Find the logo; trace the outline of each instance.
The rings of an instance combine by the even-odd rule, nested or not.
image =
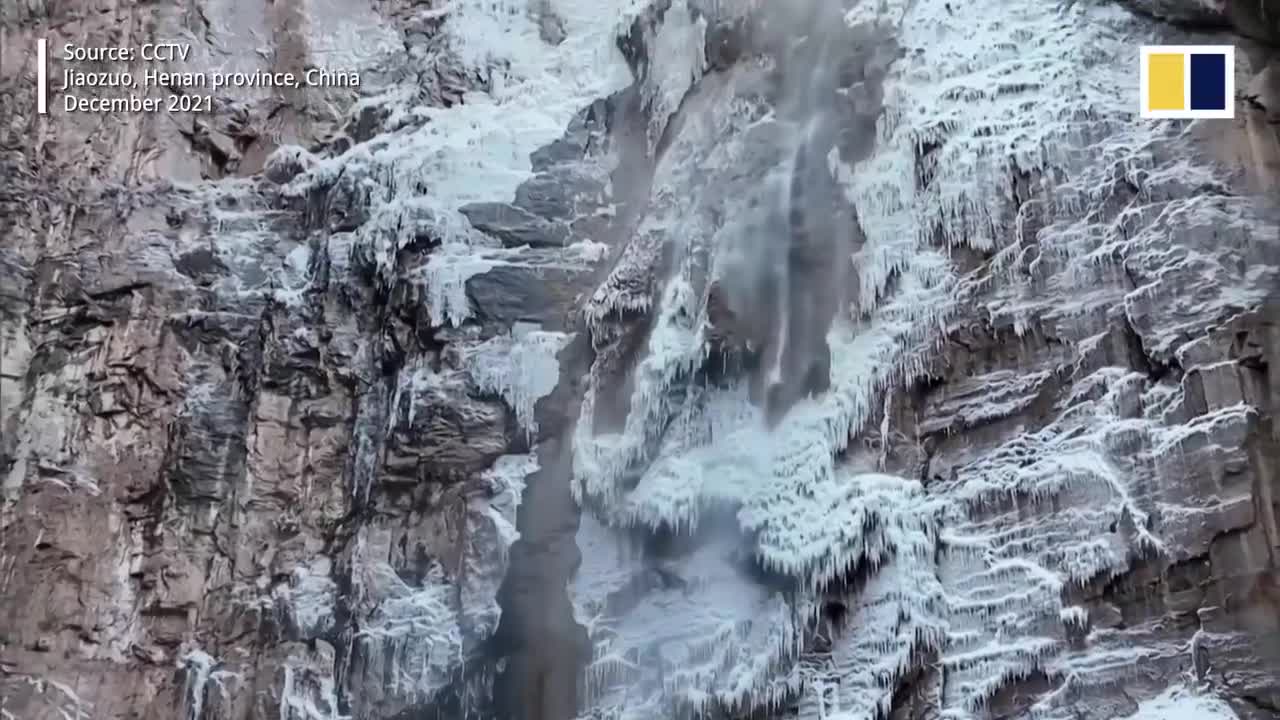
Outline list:
[[[1141,91],[1141,117],[1151,119],[1209,119],[1234,117],[1235,100],[1234,75],[1234,46],[1171,46],[1142,46],[1141,51],[1140,85]]]

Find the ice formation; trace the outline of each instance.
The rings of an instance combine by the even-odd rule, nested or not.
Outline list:
[[[488,488],[488,497],[474,497],[469,501],[466,528],[467,541],[460,584],[460,608],[463,628],[477,638],[488,638],[497,628],[502,612],[497,600],[499,588],[509,566],[509,550],[520,536],[516,526],[517,514],[528,476],[538,471],[536,451],[526,455],[509,455],[498,458],[491,469],[482,474]]]
[[[370,562],[361,565],[359,606],[368,609],[368,619],[356,637],[366,661],[363,673],[385,680],[387,693],[417,701],[427,701],[450,681],[452,671],[462,660],[462,631],[458,624],[458,598],[454,586],[447,581],[439,565],[431,567],[419,587],[409,586],[385,563]]]
[[[1217,698],[1198,693],[1186,687],[1173,686],[1151,700],[1141,703],[1137,712],[1122,720],[1237,720],[1238,716],[1225,702]]]
[[[539,36],[539,23],[525,0],[463,0],[440,9],[451,52],[476,76],[488,78],[486,85],[468,92],[465,103],[448,108],[417,105],[412,97],[394,93],[362,102],[382,105],[390,111],[380,135],[343,154],[311,165],[290,183],[288,191],[303,196],[318,187],[349,183],[348,193],[369,217],[343,242],[368,249],[384,279],[389,278],[396,252],[424,232],[444,243],[430,258],[422,276],[433,324],[459,324],[471,314],[464,287],[468,279],[500,263],[521,262],[522,248],[504,248],[472,228],[459,209],[468,203],[511,200],[519,184],[531,176],[530,153],[560,137],[576,113],[594,100],[626,87],[632,77],[615,44],[617,19],[630,0],[563,0],[554,7],[566,30],[564,41],[551,47]]]
[[[1152,357],[1172,356],[1193,324],[1257,302],[1272,268],[1233,268],[1257,223],[1248,200],[1228,196],[1213,168],[1169,151],[1178,129],[1163,123],[1133,123],[1136,80],[1123,60],[1143,38],[1141,25],[1119,8],[1022,2],[921,0],[848,15],[848,22],[891,21],[904,51],[889,72],[876,150],[854,166],[833,162],[867,239],[855,258],[860,295],[829,331],[831,387],[798,402],[772,426],[742,388],[690,381],[709,353],[704,278],[727,260],[745,208],[705,190],[707,175],[749,159],[745,150],[775,119],[734,104],[731,78],[709,76],[686,95],[681,128],[656,167],[650,212],[585,311],[594,336],[606,337],[619,317],[647,315],[653,324],[631,375],[624,427],[607,432],[592,426],[595,407],[607,389],[599,379],[588,389],[575,439],[575,491],[596,518],[584,519],[578,538],[585,558],[570,591],[597,650],[586,677],[590,706],[614,718],[646,717],[660,712],[799,706],[802,718],[882,718],[903,677],[932,660],[947,672],[938,708],[948,718],[971,717],[1011,682],[1044,675],[1059,686],[1036,709],[1047,718],[1070,716],[1062,699],[1136,660],[1170,652],[1166,647],[1127,647],[1116,630],[1091,628],[1086,610],[1063,603],[1069,589],[1122,574],[1138,557],[1168,552],[1151,523],[1152,491],[1142,485],[1143,468],[1206,424],[1239,422],[1247,407],[1225,408],[1184,426],[1155,409],[1178,390],[1114,367],[1064,366],[1075,393],[1052,408],[1044,425],[1026,428],[983,457],[963,457],[928,483],[853,468],[849,445],[892,400],[892,391],[927,372],[936,344],[963,303],[986,294],[991,324],[1021,335],[1049,326],[1086,359],[1101,338],[1088,328],[1119,306]],[[990,424],[1017,413],[1051,377],[995,373],[976,381],[986,392],[956,410],[957,428]],[[628,579],[654,572],[618,529],[713,540],[659,570],[658,587],[626,602]],[[1130,258],[1155,271],[1129,291],[1104,291],[1096,280]],[[753,566],[786,579],[782,595],[743,571],[744,561],[726,548],[746,546]],[[953,255],[968,248],[994,257],[989,275],[966,271]],[[1214,279],[1203,292],[1178,296],[1170,278],[1182,273]],[[848,608],[848,622],[828,628],[816,609],[835,596]],[[1219,229],[1214,248],[1198,249],[1207,226]],[[718,663],[747,645],[755,649],[725,669]],[[662,657],[661,681],[638,657]],[[1072,647],[1067,633],[1090,633],[1089,646]],[[697,604],[682,601],[683,583],[699,588]],[[807,646],[816,631],[828,647]]]
[[[470,373],[483,390],[501,395],[515,412],[517,420],[530,438],[536,436],[538,428],[534,413],[535,403],[550,393],[559,381],[559,365],[557,356],[571,338],[566,333],[537,330],[518,330],[509,335],[501,335],[486,341],[472,350],[468,358]]]
[[[348,720],[348,716],[339,713],[339,703],[335,684],[331,675],[332,661],[332,648],[323,648],[312,654],[297,653],[288,658],[283,665],[283,673],[279,712],[279,720]]]
[[[330,574],[330,562],[326,559],[320,559],[310,564],[296,568],[289,584],[278,586],[276,593],[302,637],[321,637],[332,626],[338,595],[338,589]]]
[[[229,703],[235,682],[241,679],[235,672],[222,668],[219,661],[202,650],[195,648],[184,654],[179,664],[185,675],[183,694],[186,711],[185,720],[200,720],[203,716],[209,691],[213,689],[217,694],[216,698],[225,704]]]
[[[649,119],[646,136],[648,152],[652,154],[657,148],[663,133],[683,98],[701,77],[706,69],[706,41],[707,21],[703,15],[693,13],[686,0],[675,0],[664,10],[663,21],[645,39],[648,46],[643,59],[641,97]],[[618,30],[620,34],[629,33],[636,18],[634,13],[624,13]],[[653,7],[657,3],[645,3],[644,6]]]

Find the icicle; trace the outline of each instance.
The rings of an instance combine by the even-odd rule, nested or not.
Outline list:
[[[560,371],[557,355],[571,341],[571,336],[557,332],[538,331],[523,332],[518,336],[497,336],[468,352],[468,369],[482,389],[500,394],[515,411],[517,420],[530,440],[536,436],[538,428],[534,412],[537,401],[549,394],[558,384]]]
[[[885,393],[883,413],[882,421],[880,427],[880,455],[878,461],[878,468],[882,473],[886,469],[892,445],[890,437],[893,393],[892,388]]]

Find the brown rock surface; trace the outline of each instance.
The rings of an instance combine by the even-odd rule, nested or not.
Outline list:
[[[453,655],[433,656],[413,683],[449,685],[456,665],[494,630],[496,593],[515,516],[510,484],[530,471],[518,462],[505,477],[484,474],[501,456],[528,450],[509,407],[460,369],[440,369],[436,327],[407,328],[391,311],[390,295],[370,280],[350,246],[321,232],[337,211],[360,213],[362,199],[339,187],[299,201],[279,186],[350,141],[343,132],[375,134],[347,122],[358,92],[373,96],[406,75],[403,51],[431,43],[437,23],[420,23],[429,3],[206,0],[182,6],[125,1],[89,3],[6,2],[0,10],[0,159],[5,175],[0,231],[0,481],[0,705],[5,717],[328,717],[328,713],[388,716],[432,699],[389,685],[400,670],[370,661],[391,651],[382,632],[408,636],[398,651],[413,657],[416,629],[443,633]],[[64,43],[128,46],[175,39],[192,44],[190,59],[162,70],[302,72],[311,65],[363,72],[361,88],[223,90],[212,113],[90,115],[63,112],[56,92],[47,116],[34,114],[34,39],[48,38],[54,79],[66,65],[55,56]],[[471,82],[444,60],[414,83],[424,102],[444,103]],[[425,620],[398,606],[436,613]]]

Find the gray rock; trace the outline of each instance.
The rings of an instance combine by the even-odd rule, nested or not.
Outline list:
[[[739,61],[749,46],[749,25],[744,19],[738,19],[734,21],[717,23],[707,31],[706,52],[708,65],[717,70],[726,70]]]
[[[1204,2],[1200,0],[1124,0],[1124,4],[1141,13],[1184,26],[1190,26],[1200,30],[1213,30],[1229,28],[1244,36],[1265,42],[1274,43],[1280,36],[1280,5],[1274,0],[1223,0],[1219,2]]]
[[[470,278],[467,282],[467,293],[479,318],[509,325],[516,322],[532,322],[559,325],[571,314],[588,278],[586,272],[558,267],[540,267],[536,265],[499,266]]]
[[[340,175],[335,184],[327,191],[324,211],[328,230],[331,234],[356,230],[369,219],[370,189],[363,176],[357,173],[345,173]]]
[[[600,207],[604,201],[605,186],[598,178],[570,165],[538,174],[521,185],[517,190],[513,204],[530,213],[548,220],[569,222]]]
[[[215,503],[226,500],[243,475],[247,456],[246,426],[249,410],[246,401],[237,397],[236,387],[226,383],[197,386],[173,430],[169,463],[171,469],[169,478],[177,497],[188,502]]]
[[[593,139],[604,131],[604,124],[608,114],[608,102],[604,98],[593,103],[576,114],[562,137],[533,152],[530,157],[532,170],[539,173],[552,168],[581,161],[586,155]]]
[[[539,33],[542,40],[550,45],[557,46],[564,42],[567,35],[564,24],[564,22],[560,16],[551,11],[548,11],[541,14],[539,18]]]
[[[303,148],[295,146],[284,146],[278,148],[269,155],[264,163],[263,174],[271,182],[282,185],[292,180],[297,176],[311,167],[314,163],[314,157]]]
[[[522,208],[507,203],[488,202],[465,205],[459,210],[476,229],[499,239],[508,247],[562,247],[569,242],[570,235],[568,227],[561,223],[549,221]]]
[[[460,478],[488,467],[495,459],[513,449],[514,434],[511,430],[514,423],[509,410],[501,401],[480,399],[470,396],[468,376],[461,372],[438,374],[420,370],[419,375],[406,381],[400,394],[389,439],[385,467],[390,476],[383,481]]]

